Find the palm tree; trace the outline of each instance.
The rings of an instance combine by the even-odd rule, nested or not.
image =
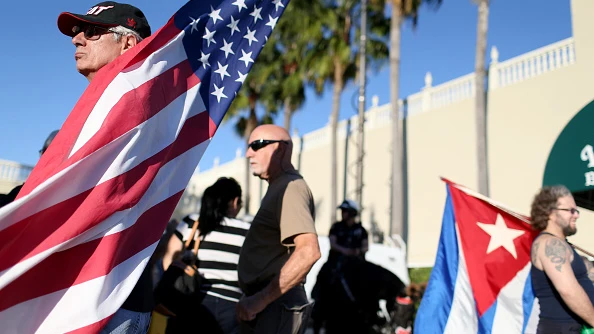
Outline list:
[[[401,33],[402,22],[406,19],[411,19],[414,28],[417,23],[419,9],[424,2],[439,5],[442,0],[389,0],[391,4],[390,47],[390,78],[391,83],[390,90],[392,126],[392,169],[391,178],[392,182],[391,187],[391,218],[390,235],[395,234],[401,234],[406,242],[404,223],[404,208],[403,175],[402,142],[400,130],[400,114],[398,102],[399,98],[399,85]]]
[[[300,67],[298,66],[298,62],[293,61],[285,66],[285,72],[286,76],[282,83],[282,90],[281,97],[283,97],[284,117],[284,128],[289,132],[291,128],[291,122],[293,114],[303,103],[305,100],[305,87],[303,79],[303,74]]]
[[[476,45],[475,76],[475,113],[477,137],[478,187],[479,192],[485,196],[489,196],[488,166],[487,161],[487,152],[486,101],[485,89],[486,69],[486,53],[488,24],[489,0],[475,0],[478,6],[477,38]]]
[[[330,117],[331,136],[330,171],[330,199],[329,204],[331,215],[331,222],[336,221],[337,189],[337,129],[340,106],[340,97],[347,83],[355,78],[357,74],[357,53],[355,47],[356,43],[353,34],[356,28],[355,24],[360,0],[341,0],[335,1],[328,0],[324,1],[314,1],[309,5],[319,10],[322,28],[317,40],[312,41],[305,57],[305,63],[308,70],[305,76],[312,82],[317,93],[322,94],[327,83],[333,83],[333,90],[332,109]],[[373,45],[367,48],[371,50],[380,50],[381,40],[369,38],[368,43]],[[370,6],[370,11],[377,10],[379,6]],[[370,20],[372,24],[378,24],[382,21]],[[370,30],[374,30],[373,25]]]
[[[305,66],[303,66],[305,54],[312,41],[316,39],[320,35],[321,27],[321,20],[318,14],[317,6],[312,7],[311,0],[292,0],[290,4],[283,14],[284,18],[277,26],[268,42],[269,43],[275,43],[276,49],[281,50],[283,56],[280,60],[280,68],[276,73],[280,88],[279,103],[284,109],[284,126],[287,131],[290,131],[291,125],[291,120],[294,112],[299,109],[305,100]]]
[[[298,109],[305,99],[304,78],[301,67],[297,65],[302,62],[305,50],[315,35],[319,35],[320,25],[316,16],[312,15],[311,6],[308,0],[293,0],[283,13],[283,20],[279,21],[267,41],[264,48],[258,58],[260,60],[254,64],[235,100],[226,114],[225,120],[234,119],[236,133],[247,141],[251,133],[258,125],[273,123],[273,118],[279,108],[284,105],[285,113],[285,126],[289,131],[291,116],[294,111]],[[246,214],[250,214],[250,183],[251,175],[247,158],[245,164],[245,204],[244,209]],[[265,113],[259,119],[256,110],[259,105]]]
[[[252,131],[259,125],[272,123],[273,117],[277,111],[277,97],[279,93],[279,87],[274,80],[271,80],[273,74],[278,68],[280,54],[273,44],[267,44],[261,52],[258,59],[254,64],[239,92],[225,115],[224,121],[236,120],[235,129],[237,134],[246,140],[246,151],[247,149],[247,142]],[[246,158],[245,162],[244,187],[244,209],[246,214],[250,214],[250,180],[251,176],[249,162]],[[264,115],[259,119],[256,111],[259,104],[264,108]]]

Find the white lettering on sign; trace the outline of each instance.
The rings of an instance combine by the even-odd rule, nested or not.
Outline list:
[[[105,10],[113,8],[115,6],[94,6],[96,7],[92,7],[87,13],[87,15],[98,15]]]
[[[582,161],[588,161],[588,165],[587,165],[589,168],[594,167],[594,149],[591,145],[587,144],[582,150],[581,153],[581,157]]]
[[[585,186],[594,186],[594,171],[589,171],[584,174],[585,176]]]

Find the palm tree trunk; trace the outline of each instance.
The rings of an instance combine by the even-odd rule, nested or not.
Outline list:
[[[250,180],[252,176],[250,168],[249,159],[246,158],[245,161],[244,187],[243,191],[245,195],[244,205],[245,214],[250,214],[250,204],[251,196],[250,192],[251,188],[250,185]],[[258,123],[257,116],[255,110],[255,101],[252,108],[250,104],[250,113],[247,122],[245,130],[246,148],[247,153],[247,142],[252,131],[257,127]]]
[[[363,188],[364,154],[364,140],[365,136],[364,129],[365,119],[366,75],[366,60],[367,54],[366,50],[367,28],[367,0],[361,0],[361,33],[360,42],[359,65],[359,93],[358,116],[358,143],[357,150],[356,193],[356,200],[359,204],[362,209],[363,207]]]
[[[289,96],[285,98],[284,103],[284,128],[290,133],[291,120],[293,109],[292,111],[291,102],[291,97]]]
[[[331,170],[330,177],[331,181],[330,194],[330,214],[331,223],[337,222],[336,221],[337,191],[337,129],[340,106],[340,98],[343,88],[343,65],[337,57],[334,61],[335,70],[332,113],[330,117],[331,137]]]
[[[477,140],[478,180],[478,192],[489,197],[488,165],[487,162],[487,138],[485,90],[486,66],[485,68],[488,24],[489,0],[480,0],[478,7],[477,38],[476,47],[475,74],[476,79],[475,86],[475,109]]]
[[[400,55],[402,15],[402,9],[400,1],[394,1],[392,5],[390,39],[390,80],[391,84],[390,89],[392,128],[392,157],[391,188],[391,216],[390,235],[397,234],[401,235],[405,241],[404,230],[404,209],[402,165],[402,152],[399,127],[400,127],[399,106],[398,102],[399,98],[399,77]]]

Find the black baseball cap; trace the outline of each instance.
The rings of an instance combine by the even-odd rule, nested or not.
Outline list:
[[[151,30],[147,20],[143,12],[138,8],[128,4],[119,3],[112,1],[104,1],[94,6],[85,14],[76,14],[68,12],[63,12],[59,15],[57,23],[60,31],[65,35],[73,37],[73,27],[82,23],[91,24],[108,28],[120,25],[135,31],[143,38],[145,38],[151,35]]]

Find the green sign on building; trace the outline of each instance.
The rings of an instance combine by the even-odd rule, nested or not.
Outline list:
[[[594,100],[587,105],[578,113],[574,117],[565,127],[557,139],[549,155],[546,165],[543,181],[543,185],[549,185],[562,184],[569,188],[573,194],[587,192],[594,189]]]

